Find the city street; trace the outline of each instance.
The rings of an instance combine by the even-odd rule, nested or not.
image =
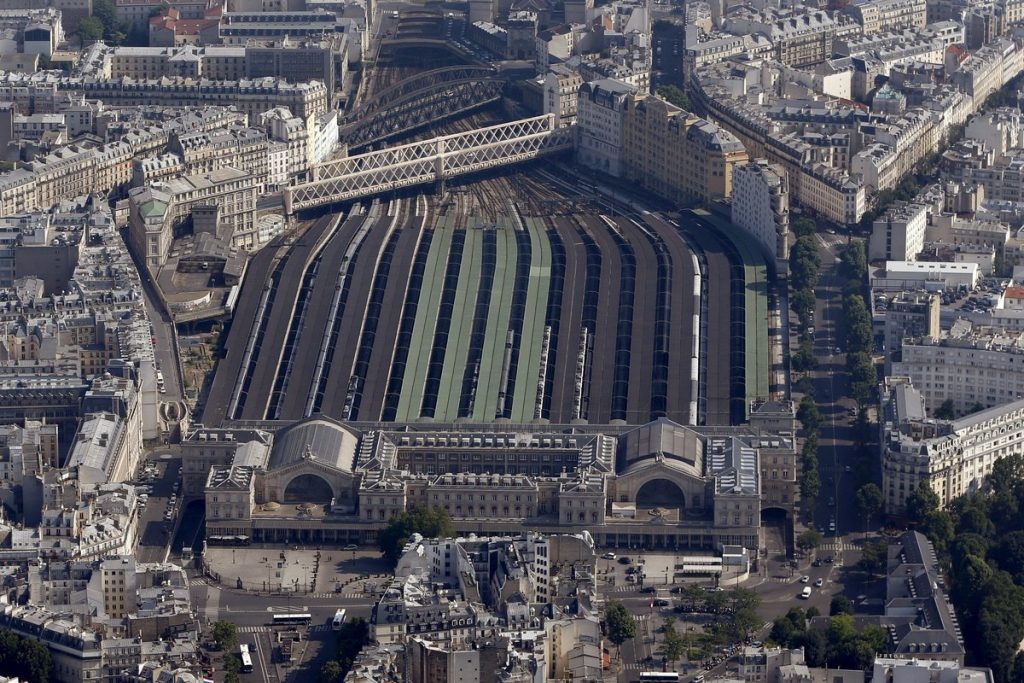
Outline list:
[[[147,462],[157,466],[156,478],[145,486],[150,487],[146,506],[141,509],[139,523],[139,538],[136,553],[139,562],[161,562],[165,561],[167,547],[177,516],[176,506],[170,520],[166,520],[166,513],[170,510],[169,501],[180,472],[180,460],[176,447],[167,447],[148,454]]]

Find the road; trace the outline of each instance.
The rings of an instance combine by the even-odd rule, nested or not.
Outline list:
[[[848,534],[862,529],[857,508],[852,504],[852,494],[859,486],[856,469],[856,451],[854,439],[854,412],[856,405],[850,396],[849,378],[845,368],[846,360],[842,342],[842,289],[844,280],[836,263],[836,243],[820,241],[821,274],[816,292],[814,351],[820,367],[810,375],[816,402],[823,418],[818,446],[819,472],[822,485],[815,512],[816,525],[827,537]],[[830,531],[829,523],[833,518],[836,525],[835,532]]]
[[[169,500],[180,474],[180,455],[175,447],[161,449],[148,454],[148,461],[156,465],[158,474],[154,480],[146,485],[151,488],[147,504],[142,510],[139,525],[139,539],[136,551],[136,556],[139,562],[164,562],[167,554],[167,547],[177,514],[177,507],[169,520],[164,517],[169,509]]]
[[[145,307],[156,339],[154,346],[155,359],[164,376],[166,393],[160,395],[162,401],[171,402],[180,401],[184,394],[180,381],[179,360],[177,353],[172,320],[165,314],[163,306],[159,304],[152,283],[143,267],[140,272]]]

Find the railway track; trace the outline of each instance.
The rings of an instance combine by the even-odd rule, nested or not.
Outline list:
[[[246,355],[229,346],[241,369],[231,384],[243,389],[227,418],[291,420],[320,413],[348,421],[535,421],[639,424],[661,416],[685,423],[726,424],[735,420],[737,375],[744,348],[734,325],[736,271],[723,248],[666,218],[593,194],[593,186],[541,172],[534,177],[500,175],[449,186],[440,197],[400,197],[351,210],[345,220],[303,235],[304,243],[277,244],[271,256],[258,255],[252,266],[266,275],[259,297],[247,281],[249,323],[238,323],[251,347]],[[252,378],[257,366],[267,375],[258,385]],[[473,124],[453,122],[450,129]],[[721,352],[706,352],[713,343]]]

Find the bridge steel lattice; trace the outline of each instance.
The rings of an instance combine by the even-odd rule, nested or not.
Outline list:
[[[353,156],[323,164],[312,169],[313,180],[287,188],[284,196],[286,209],[288,213],[366,197],[406,187],[432,183],[462,175],[527,161],[571,149],[574,141],[574,128],[557,126],[554,114],[543,115]]]
[[[350,150],[363,148],[370,144],[403,134],[448,117],[462,114],[500,99],[505,82],[492,67],[459,66],[432,70],[404,80],[380,92],[350,116],[350,121],[341,131],[343,139]]]

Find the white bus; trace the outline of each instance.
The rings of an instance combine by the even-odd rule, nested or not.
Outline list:
[[[332,623],[332,630],[339,631],[344,623],[346,618],[347,613],[345,609],[338,609],[335,614]]]
[[[641,683],[679,683],[679,674],[676,672],[641,672],[639,679]]]
[[[241,663],[241,672],[246,673],[251,673],[253,670],[253,666],[248,644],[242,643],[239,647]]]
[[[285,614],[276,614],[272,615],[272,625],[276,626],[281,625],[309,625],[313,616],[308,613],[287,613]]]

